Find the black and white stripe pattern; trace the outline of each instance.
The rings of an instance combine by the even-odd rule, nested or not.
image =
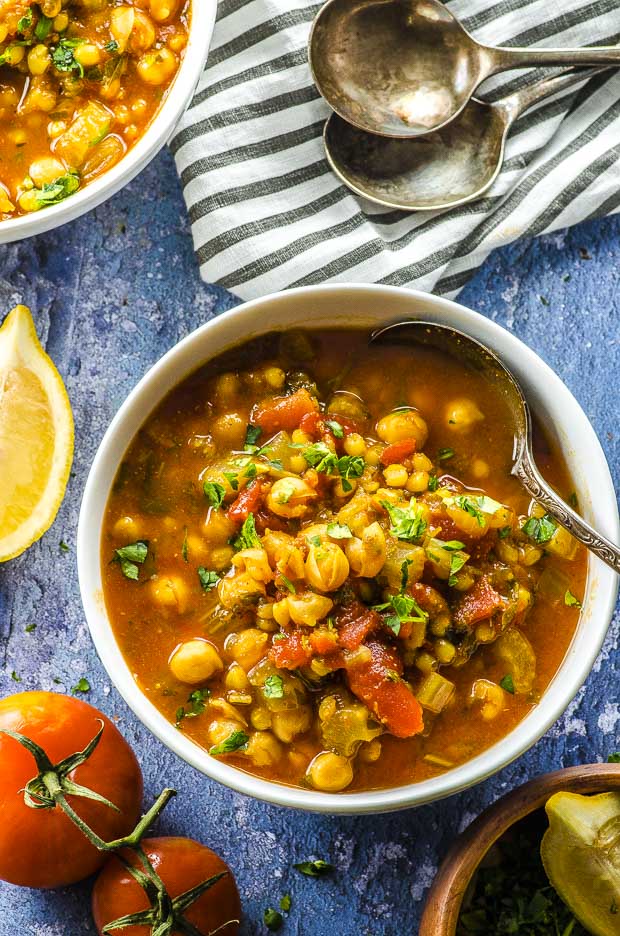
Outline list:
[[[196,250],[203,277],[247,299],[283,288],[329,281],[363,281],[407,285],[454,296],[493,249],[524,235],[532,236],[620,209],[620,73],[607,71],[527,112],[516,123],[507,142],[505,168],[485,198],[455,211],[411,214],[382,209],[356,197],[337,180],[325,161],[321,133],[329,111],[312,83],[307,62],[306,47],[310,23],[321,4],[309,3],[292,8],[289,0],[221,0],[210,59],[194,99],[171,142],[188,205]],[[617,43],[620,39],[620,0],[494,0],[455,0],[449,5],[471,33],[488,44],[562,47]],[[485,85],[480,96],[496,100],[532,79],[532,73],[512,72],[497,76]]]

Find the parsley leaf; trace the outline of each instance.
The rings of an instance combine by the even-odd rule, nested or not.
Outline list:
[[[499,685],[502,689],[511,694],[515,694],[515,688],[513,678],[511,674],[506,674],[500,681]]]
[[[484,526],[484,514],[495,514],[502,506],[500,503],[486,495],[473,496],[465,495],[457,495],[457,496],[446,499],[445,503],[451,506],[455,506],[461,509],[476,519],[479,526]]]
[[[582,605],[580,601],[573,595],[568,588],[565,593],[564,600],[565,605],[569,607],[574,607],[581,610]]]
[[[296,589],[294,583],[287,577],[281,573],[279,575],[279,579],[284,585],[291,594],[296,594]]]
[[[32,25],[33,19],[32,8],[28,8],[25,14],[18,20],[17,25],[17,32],[24,35]]]
[[[220,577],[218,573],[212,570],[208,570],[204,567],[199,567],[197,572],[200,583],[203,589],[208,592],[218,585],[219,580],[220,582]]]
[[[72,687],[71,691],[73,694],[82,693],[88,693],[91,688],[89,681],[85,677],[81,677],[78,681],[75,686]]]
[[[51,182],[44,184],[42,188],[34,191],[35,199],[38,207],[40,208],[58,203],[71,195],[79,188],[80,182],[78,173],[74,171],[70,171]]]
[[[547,543],[551,540],[557,529],[558,525],[556,520],[547,513],[542,518],[530,517],[522,527],[522,532],[540,545]]]
[[[348,525],[335,522],[327,524],[327,535],[332,538],[339,539],[351,538],[353,535]]]
[[[244,447],[245,451],[255,452],[258,440],[262,433],[262,429],[260,427],[248,424],[246,429],[246,433]]]
[[[445,461],[450,459],[454,457],[455,451],[451,448],[441,448],[438,453],[438,461]]]
[[[434,492],[438,489],[439,481],[436,473],[432,473],[429,475],[428,486],[428,491]]]
[[[611,754],[610,754],[607,759],[607,763],[620,763],[620,752],[615,752]]]
[[[205,711],[207,701],[210,695],[210,689],[196,689],[189,694],[186,705],[178,708],[176,712],[176,717],[175,726],[179,728],[183,719],[197,717]]]
[[[250,513],[244,522],[238,535],[233,541],[233,546],[238,550],[252,548],[261,548],[261,541],[256,531],[254,515]]]
[[[35,38],[40,41],[45,40],[51,31],[53,22],[52,18],[41,15],[37,22],[34,32]]]
[[[237,491],[239,486],[238,475],[236,472],[232,472],[224,471],[223,474],[233,491]]]
[[[279,902],[279,908],[285,912],[289,912],[291,908],[292,904],[292,900],[291,895],[287,893],[287,894],[283,895]]]
[[[28,624],[25,628],[25,633],[30,633],[37,629],[37,624],[35,623],[30,623],[32,624]]]
[[[280,699],[284,697],[284,685],[282,677],[276,674],[272,674],[266,678],[263,687],[263,694],[265,698],[274,699]]]
[[[113,53],[119,50],[119,44],[115,39],[111,39],[108,43],[105,44],[104,49],[109,53]]]
[[[319,472],[329,475],[336,473],[341,477],[343,490],[348,491],[352,489],[348,479],[361,477],[365,468],[365,462],[362,456],[353,456],[345,455],[338,457],[325,442],[320,441],[302,449],[301,453],[308,464]]]
[[[327,420],[325,424],[331,431],[334,436],[341,439],[344,438],[344,430],[342,425],[338,421],[334,420]]]
[[[398,637],[402,624],[407,623],[422,622],[426,623],[428,619],[428,615],[418,604],[413,597],[402,593],[390,596],[389,600],[383,604],[374,607],[373,610],[380,611],[391,609],[394,613],[384,618],[384,624]]]
[[[498,536],[500,539],[504,539],[510,535],[513,529],[509,526],[505,526],[498,530]]]
[[[19,676],[15,670],[14,669],[11,673],[11,679],[16,682],[18,683],[22,682],[22,678]]]
[[[307,541],[312,545],[319,547],[322,541],[320,535],[314,534],[316,535],[311,535],[306,537]]]
[[[469,559],[469,555],[459,550],[455,552],[451,555],[448,584],[452,587],[457,584],[457,574],[463,567]]]
[[[148,551],[148,541],[138,541],[115,550],[114,560],[120,563],[122,573],[127,578],[134,581],[138,580],[139,574],[139,570],[138,565],[143,564],[147,557]]]
[[[263,921],[267,929],[272,932],[278,931],[282,927],[284,920],[282,914],[274,908],[269,907],[265,909],[263,916]]]
[[[74,49],[85,42],[85,39],[71,38],[62,38],[54,49],[51,56],[53,64],[57,71],[64,72],[76,72],[80,77],[84,77],[84,68],[75,58],[74,53]]]
[[[222,742],[213,746],[209,750],[209,755],[216,756],[234,752],[238,750],[245,750],[249,741],[249,736],[242,730],[235,730]]]
[[[408,507],[404,508],[393,506],[389,501],[381,501],[381,504],[389,514],[391,524],[390,533],[399,539],[415,543],[420,541],[427,527],[427,521],[421,516],[421,511],[413,497]]]
[[[183,560],[187,563],[188,561],[188,543],[187,528],[185,525],[184,530],[184,537],[181,552]]]
[[[203,485],[203,490],[212,507],[217,510],[221,508],[223,502],[226,494],[226,489],[221,483],[205,481]]]
[[[333,865],[321,859],[319,859],[312,861],[304,861],[293,865],[294,869],[307,876],[318,878],[327,874],[335,870]]]

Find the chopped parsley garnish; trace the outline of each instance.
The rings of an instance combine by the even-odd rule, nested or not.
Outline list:
[[[328,874],[335,870],[333,865],[321,859],[319,859],[312,861],[304,861],[293,865],[294,869],[307,876],[317,878]]]
[[[435,492],[438,488],[439,484],[439,480],[436,473],[432,473],[429,475],[428,486],[428,491]]]
[[[240,750],[245,750],[249,741],[249,736],[242,730],[235,730],[222,742],[213,746],[209,750],[209,755],[216,756],[234,752]]]
[[[457,573],[461,570],[468,560],[470,556],[464,552],[460,551],[453,552],[451,556],[448,583],[452,588],[457,582]]]
[[[342,425],[338,421],[334,420],[327,420],[325,424],[331,431],[334,437],[342,439],[344,436],[344,430]]]
[[[41,15],[37,22],[34,32],[35,38],[40,41],[45,40],[51,31],[53,22],[52,18]]]
[[[148,541],[138,541],[115,550],[114,560],[120,563],[122,573],[127,578],[134,581],[138,580],[139,574],[139,570],[138,566],[144,563],[147,557],[148,551]]]
[[[404,508],[394,506],[388,501],[380,501],[382,505],[388,513],[391,522],[390,533],[397,538],[403,540],[415,543],[419,542],[427,529],[427,521],[423,518],[422,513],[413,497],[408,507]]]
[[[64,72],[76,72],[80,77],[84,77],[84,67],[75,59],[74,52],[75,48],[84,43],[85,39],[71,38],[62,38],[52,52],[52,62],[57,71]]]
[[[244,522],[238,535],[233,541],[233,545],[237,550],[253,548],[261,548],[261,541],[256,531],[254,515],[250,513]]]
[[[335,522],[327,524],[327,535],[333,538],[340,539],[351,538],[353,535],[348,525]]]
[[[91,688],[89,681],[85,677],[81,677],[78,681],[75,686],[72,687],[71,691],[73,694],[82,693],[88,693]]]
[[[322,541],[320,535],[314,534],[316,535],[311,535],[306,537],[307,541],[312,545],[316,546],[316,547],[320,546]]]
[[[220,509],[226,495],[226,489],[221,483],[205,481],[203,485],[204,494],[207,498],[214,509]]]
[[[184,529],[184,537],[181,552],[183,560],[187,563],[188,561],[188,545],[187,526]]]
[[[41,189],[34,190],[35,199],[38,206],[40,208],[58,203],[71,195],[79,188],[80,183],[78,173],[74,171],[70,171],[52,182],[44,184]]]
[[[244,445],[244,450],[250,452],[255,452],[257,447],[257,443],[262,433],[262,428],[248,424],[246,429],[246,433]]]
[[[30,633],[37,629],[37,624],[35,623],[30,623],[32,624],[28,624],[25,628],[25,633]]]
[[[109,53],[115,53],[120,48],[118,43],[114,38],[104,45],[104,49]]]
[[[486,495],[473,496],[467,495],[457,495],[446,500],[446,504],[457,507],[464,511],[476,519],[478,525],[482,527],[484,524],[484,514],[493,514],[503,507],[500,503]]]
[[[401,577],[400,592],[403,593],[406,589],[408,583],[409,573],[409,567],[412,563],[412,559],[405,559],[401,565]]]
[[[581,610],[582,605],[580,601],[567,589],[564,596],[564,602],[566,606],[570,607],[574,607]]]
[[[32,25],[33,19],[32,9],[30,7],[25,14],[18,20],[17,25],[17,33],[23,34],[27,32]]]
[[[62,539],[59,543],[59,550],[64,553],[68,553],[70,548],[67,543],[63,540]]]
[[[22,681],[22,679],[17,673],[14,669],[11,673],[11,678],[13,681],[18,683]]]
[[[207,702],[210,695],[210,689],[197,689],[191,692],[185,705],[178,708],[176,712],[176,717],[175,726],[179,728],[183,719],[197,717],[205,711]]]
[[[578,501],[576,493],[573,490],[568,497],[568,503],[573,510],[577,510],[578,506]]]
[[[438,461],[445,461],[450,459],[455,456],[455,451],[451,448],[441,448],[438,453]]]
[[[223,474],[233,491],[237,491],[239,486],[238,475],[236,472],[230,472],[224,471]]]
[[[310,446],[304,447],[301,453],[308,464],[320,473],[330,475],[335,473],[341,477],[343,490],[347,492],[353,489],[348,479],[361,477],[364,471],[365,463],[362,456],[354,456],[344,455],[339,457],[323,442],[317,442]]]
[[[278,494],[276,499],[278,504],[286,505],[297,491],[297,483],[295,479],[289,478],[283,478],[278,485]]]
[[[607,763],[620,763],[620,752],[613,752],[613,753],[609,755],[607,759]]]
[[[378,606],[374,606],[374,610],[378,611],[382,611],[390,609],[393,613],[384,618],[384,623],[397,637],[400,632],[403,623],[424,622],[428,621],[428,614],[424,611],[420,607],[414,598],[402,593],[390,596],[388,601]]]
[[[272,932],[278,931],[283,925],[284,919],[281,913],[273,908],[269,907],[265,909],[263,916],[263,921],[267,929]]]
[[[551,540],[557,529],[558,525],[556,520],[547,513],[542,518],[530,517],[522,527],[522,532],[540,545],[547,543]]]
[[[209,591],[216,587],[220,579],[220,575],[216,572],[212,570],[208,570],[204,567],[199,567],[197,571],[198,576],[201,586],[205,591]]]
[[[498,536],[500,539],[504,539],[511,534],[512,530],[511,526],[506,526],[498,529]]]
[[[296,594],[296,589],[294,583],[287,577],[280,572],[279,579],[284,585],[288,591],[292,594]]]
[[[274,699],[281,699],[284,695],[284,685],[282,677],[276,674],[272,674],[266,678],[263,687],[263,694],[265,698]]]
[[[279,902],[279,906],[281,910],[288,913],[290,911],[292,904],[292,900],[291,895],[287,893],[283,895]]]
[[[515,688],[513,678],[511,674],[506,674],[500,681],[499,685],[502,689],[511,694],[515,694]]]

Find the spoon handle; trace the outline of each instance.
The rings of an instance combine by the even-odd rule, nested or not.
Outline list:
[[[620,65],[620,47],[615,45],[610,47],[596,47],[576,49],[544,49],[493,47],[485,47],[484,50],[488,57],[488,75],[514,68],[561,65],[581,66],[608,65]]]
[[[514,467],[513,472],[536,501],[542,505],[548,513],[575,537],[616,572],[620,574],[620,549],[605,537],[597,532],[555,493],[541,475],[527,446]]]
[[[572,70],[567,72],[545,78],[537,82],[528,85],[506,98],[501,102],[508,110],[513,120],[527,109],[548,96],[564,90],[576,84],[581,83],[606,70],[605,66],[600,68]]]

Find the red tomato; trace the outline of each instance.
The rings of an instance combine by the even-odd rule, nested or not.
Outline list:
[[[399,442],[393,443],[387,446],[381,454],[380,460],[382,465],[386,466],[401,462],[415,452],[417,444],[415,439],[406,439]]]
[[[139,817],[143,786],[140,768],[132,751],[115,726],[100,712],[83,701],[55,693],[25,692],[0,700],[0,729],[8,729],[26,736],[38,744],[54,764],[86,747],[104,723],[104,729],[99,744],[89,759],[68,775],[77,783],[105,797],[118,807],[119,813],[104,804],[70,795],[67,800],[84,822],[106,841],[121,837],[132,831]],[[59,806],[37,809],[27,806],[24,800],[24,787],[39,774],[34,758],[18,741],[0,733],[0,879],[19,885],[38,888],[66,886],[87,877],[103,865],[108,855],[97,850],[63,812]]]
[[[250,419],[251,423],[261,427],[265,433],[274,433],[281,430],[292,431],[298,427],[302,419],[306,414],[318,411],[318,403],[304,387],[289,395],[276,397],[257,403],[253,408]]]
[[[406,683],[400,679],[394,679],[394,675],[401,676],[403,671],[402,663],[396,651],[379,642],[370,641],[367,646],[371,654],[370,661],[351,663],[346,670],[351,691],[364,702],[367,706],[387,728],[389,732],[397,737],[406,738],[419,733],[424,727],[421,706]]]
[[[240,899],[233,875],[223,860],[206,846],[189,839],[178,837],[144,839],[142,847],[165,886],[172,899],[222,871],[229,873],[203,894],[184,913],[185,918],[206,936],[219,927],[218,936],[236,936],[241,913]],[[92,895],[92,907],[95,923],[101,935],[104,926],[126,915],[135,913],[149,908],[149,900],[143,889],[116,858],[112,857],[97,879]],[[152,927],[144,925],[130,925],[122,929],[123,936],[149,936]],[[128,850],[122,855],[134,865],[138,862],[136,854]],[[181,930],[175,929],[170,936],[182,936]]]
[[[228,509],[227,514],[228,518],[235,523],[242,524],[248,517],[250,513],[255,513],[260,506],[262,500],[263,488],[262,482],[258,480],[254,480],[246,489],[242,491]]]

